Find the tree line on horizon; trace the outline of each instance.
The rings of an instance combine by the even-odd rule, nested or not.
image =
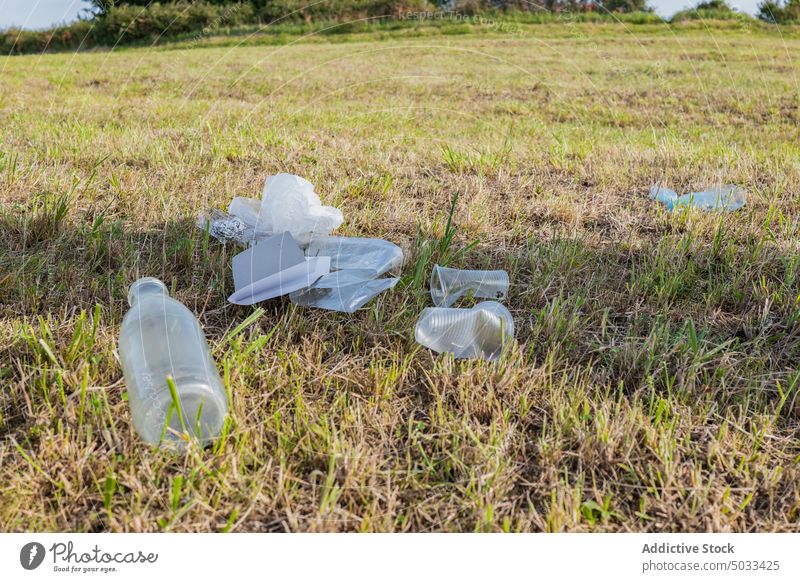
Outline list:
[[[324,3],[324,10],[328,12],[343,12],[385,10],[387,14],[397,13],[401,11],[433,7],[446,10],[461,11],[468,13],[495,10],[511,10],[536,12],[599,11],[624,12],[651,11],[647,4],[647,0],[405,0],[332,0]],[[296,10],[306,7],[311,10],[315,7],[310,0],[83,0],[89,3],[96,14],[104,14],[115,7],[124,5],[146,7],[156,3],[165,4],[177,4],[204,3],[217,6],[224,5],[247,4],[253,7],[255,12],[275,12],[275,9]]]
[[[647,0],[332,0],[325,2],[301,0],[85,0],[88,9],[77,21],[43,30],[0,29],[0,50],[7,55],[26,54],[152,43],[170,40],[197,40],[216,34],[229,35],[270,24],[268,31],[276,35],[299,34],[314,30],[322,34],[337,34],[371,30],[377,26],[392,29],[408,26],[408,21],[424,21],[425,25],[453,32],[454,18],[480,23],[485,18],[506,18],[521,23],[558,23],[562,14],[572,14],[571,21],[592,22],[619,20],[633,24],[656,24],[665,22],[648,6]],[[752,17],[733,10],[724,0],[702,0],[697,6],[674,15],[669,21],[674,23],[689,20],[724,20],[752,22]],[[800,23],[800,0],[763,0],[759,19],[774,24]]]
[[[307,20],[317,15],[334,16],[349,16],[359,11],[372,15],[396,15],[415,10],[432,7],[471,14],[492,10],[560,13],[565,12],[595,12],[618,13],[652,12],[647,0],[334,0],[317,5],[305,0],[83,0],[91,4],[91,13],[100,17],[119,6],[137,6],[145,8],[154,4],[206,4],[214,6],[248,5],[255,16],[274,17],[284,16],[296,11]],[[800,0],[761,0],[757,17],[765,22],[776,23],[800,22]],[[724,0],[701,0],[694,8],[678,12],[679,16],[690,13],[711,18],[721,18],[739,13]]]

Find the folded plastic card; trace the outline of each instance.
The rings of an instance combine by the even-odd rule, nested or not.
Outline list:
[[[271,236],[233,258],[233,274],[235,291],[228,299],[232,304],[249,305],[309,287],[322,276],[330,272],[330,256],[306,257],[289,232],[278,235]]]

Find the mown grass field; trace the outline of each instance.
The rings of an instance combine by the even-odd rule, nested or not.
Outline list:
[[[800,36],[794,31],[588,24],[540,26],[411,37],[366,34],[337,39],[296,39],[279,46],[211,40],[147,49],[3,58],[0,70],[0,531],[799,531],[800,527],[800,259],[798,252],[800,180]],[[306,176],[346,216],[342,234],[386,238],[402,246],[408,256],[402,283],[353,316],[299,308],[282,299],[263,303],[264,315],[225,302],[232,289],[230,259],[239,249],[222,245],[193,227],[198,211],[208,205],[225,207],[234,195],[258,196],[265,177],[280,171]],[[212,449],[177,456],[143,446],[133,431],[115,347],[129,283],[145,274],[163,279],[203,324],[233,402],[229,434]],[[501,362],[455,361],[420,348],[413,340],[413,323],[430,300],[426,281],[434,262],[509,270],[517,342]],[[646,198],[657,179],[679,191],[721,181],[745,186],[749,205],[736,214],[668,213]],[[441,245],[449,203],[458,191],[455,241]]]

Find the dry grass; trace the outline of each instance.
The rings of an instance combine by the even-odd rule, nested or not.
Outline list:
[[[578,25],[527,27],[520,32],[299,43],[290,45],[147,50],[10,58],[0,64],[0,529],[94,531],[531,531],[797,531],[800,518],[799,420],[800,288],[797,211],[800,192],[799,38],[755,31]],[[298,308],[280,299],[263,304],[267,313],[238,335],[229,334],[253,310],[226,304],[233,252],[192,227],[199,207],[224,206],[235,195],[257,195],[265,176],[281,170],[306,176],[346,215],[345,234],[388,238],[404,247],[408,257],[402,284],[353,316]],[[233,399],[232,434],[213,449],[178,457],[148,449],[133,434],[115,347],[128,284],[141,275],[160,276],[201,319]],[[460,191],[455,248],[481,242],[454,266],[505,268],[510,272],[518,343],[502,363],[454,362],[414,344],[412,326],[430,297],[419,279],[439,257],[431,242],[442,235],[448,201]],[[681,190],[719,180],[743,184],[750,193],[747,209],[734,215],[669,214],[647,201],[646,190],[658,178]]]

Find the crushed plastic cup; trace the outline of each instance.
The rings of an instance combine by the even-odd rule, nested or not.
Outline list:
[[[507,308],[495,301],[485,301],[470,309],[434,307],[424,309],[415,327],[415,340],[420,344],[438,353],[451,353],[457,358],[479,358],[493,361],[500,357],[504,346],[514,339],[514,325],[513,318]]]
[[[451,307],[457,300],[471,291],[475,297],[500,300],[506,298],[509,287],[509,277],[507,272],[502,270],[462,270],[435,265],[432,272],[430,283],[430,291],[433,302],[437,307]]]
[[[681,207],[692,207],[707,211],[716,210],[735,211],[740,209],[745,205],[746,195],[743,189],[734,185],[715,187],[704,191],[688,193],[680,196],[672,190],[664,188],[659,185],[655,185],[650,188],[649,197],[665,205],[668,211]]]

